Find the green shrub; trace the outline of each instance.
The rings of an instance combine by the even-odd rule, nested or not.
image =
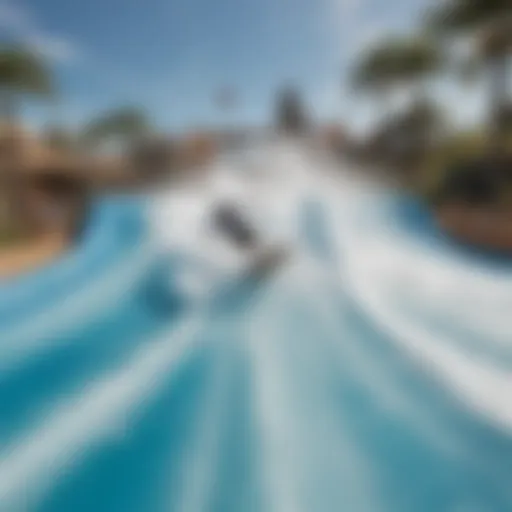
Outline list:
[[[438,147],[428,155],[420,170],[420,178],[418,186],[420,194],[429,200],[434,201],[438,198],[440,193],[445,187],[447,183],[453,180],[452,173],[462,164],[476,160],[490,153],[491,148],[488,137],[481,132],[465,132],[454,135],[438,145]],[[512,156],[512,133],[507,146]],[[508,196],[508,189],[504,183],[503,194]]]

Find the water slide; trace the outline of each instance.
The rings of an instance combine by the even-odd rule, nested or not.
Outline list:
[[[443,238],[421,204],[364,181],[348,166],[341,170],[319,154],[280,143],[220,160],[211,168],[211,182],[161,192],[148,200],[115,198],[99,201],[80,247],[43,272],[1,286],[0,297],[0,512],[90,512],[217,512],[448,511],[452,512],[507,511],[512,509],[512,467],[511,346],[512,267],[506,262],[460,248]],[[291,259],[265,280],[237,279],[245,263],[239,254],[208,231],[208,209],[220,197],[243,197],[268,237],[294,249]]]

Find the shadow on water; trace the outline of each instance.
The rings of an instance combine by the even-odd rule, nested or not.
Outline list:
[[[189,305],[183,291],[177,286],[177,272],[179,272],[179,267],[176,260],[169,256],[163,256],[155,263],[137,294],[138,301],[143,308],[158,318],[170,321],[174,320],[186,311]]]
[[[143,307],[159,318],[163,318],[171,321],[201,306],[201,300],[193,300],[187,297],[187,293],[179,284],[179,274],[182,269],[181,262],[172,256],[168,255],[161,258],[150,273],[138,295],[138,299]],[[273,272],[269,271],[264,274],[258,274],[250,272],[242,272],[227,278],[213,289],[203,299],[204,304],[208,306],[208,315],[213,319],[221,316],[236,317],[255,300],[263,290],[266,282]]]

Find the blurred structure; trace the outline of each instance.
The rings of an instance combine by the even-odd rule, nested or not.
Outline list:
[[[22,214],[19,198],[20,184],[13,170],[15,163],[23,152],[25,136],[19,128],[17,121],[21,101],[28,96],[47,98],[54,92],[49,71],[43,62],[35,53],[14,45],[7,46],[3,44],[0,48],[0,117],[1,126],[0,135],[0,231],[5,232],[17,231]]]
[[[298,91],[291,87],[283,89],[277,96],[276,103],[276,125],[283,133],[295,135],[302,135],[306,133],[310,127],[310,122],[306,107]]]
[[[319,141],[324,148],[338,156],[345,156],[349,149],[349,143],[347,135],[340,123],[330,123],[321,125],[317,128]]]
[[[17,220],[22,231],[39,232],[60,228],[66,231],[74,231],[73,227],[84,207],[82,191],[87,189],[88,171],[79,155],[67,150],[58,150],[47,145],[34,135],[18,126],[4,126],[4,130],[0,136],[0,147],[9,152],[8,170],[11,182],[11,191],[15,189]]]

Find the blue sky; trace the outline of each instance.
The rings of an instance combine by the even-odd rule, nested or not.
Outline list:
[[[289,82],[298,86],[314,113],[321,119],[343,121],[354,126],[362,125],[371,118],[371,106],[350,94],[342,82],[358,52],[388,32],[406,32],[413,29],[427,0],[249,0],[22,0],[0,0],[0,34],[35,46],[47,57],[55,71],[60,94],[59,110],[31,105],[26,109],[26,117],[35,124],[42,124],[55,110],[62,121],[70,125],[80,125],[100,110],[128,104],[143,104],[157,124],[166,130],[180,130],[228,122],[259,124],[270,120],[274,92]],[[220,112],[212,100],[214,92],[224,85],[233,86],[239,93],[238,107],[229,113]]]

